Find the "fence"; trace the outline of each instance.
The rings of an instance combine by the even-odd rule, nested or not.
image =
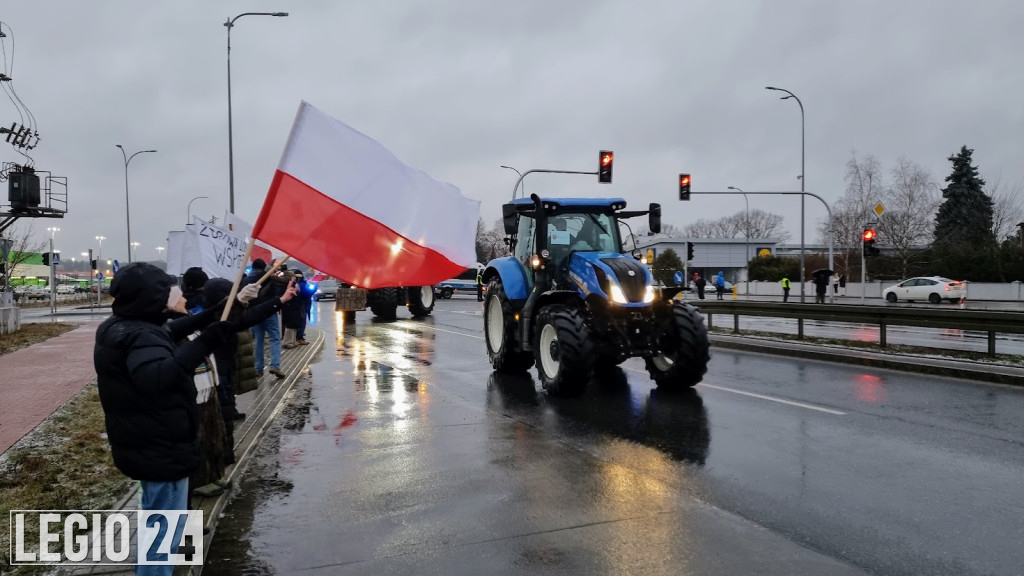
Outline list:
[[[987,334],[989,356],[996,356],[996,333],[1024,334],[1024,312],[982,310],[909,308],[886,306],[855,306],[722,300],[690,302],[708,316],[708,326],[712,328],[714,315],[732,315],[734,320],[733,332],[739,332],[739,320],[740,316],[794,318],[798,320],[798,338],[804,338],[803,320],[879,325],[879,346],[886,347],[886,327],[890,325],[932,328],[948,328],[983,332]]]

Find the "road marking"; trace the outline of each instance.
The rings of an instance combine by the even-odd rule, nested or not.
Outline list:
[[[444,332],[462,336],[479,339],[480,340],[484,340],[484,337],[480,336],[473,335],[435,327],[433,326],[425,326],[425,328],[432,330]]]
[[[836,415],[844,415],[847,413],[818,406],[783,399],[755,393],[724,387],[701,383],[697,385],[700,386],[715,389],[756,398],[808,409]],[[625,369],[639,373],[647,374],[648,373],[634,368],[624,367]]]

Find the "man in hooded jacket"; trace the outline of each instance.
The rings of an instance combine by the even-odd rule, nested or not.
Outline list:
[[[186,510],[188,503],[188,479],[199,463],[197,392],[193,380],[196,369],[212,351],[224,343],[236,329],[232,323],[218,321],[220,311],[215,308],[167,322],[168,314],[184,312],[184,300],[174,277],[145,262],[135,262],[122,267],[113,278],[110,293],[114,298],[111,316],[97,328],[94,361],[107,433],[114,462],[121,472],[141,483],[141,508],[145,510]],[[186,341],[185,336],[202,329],[199,338]],[[167,575],[174,566],[165,566]]]

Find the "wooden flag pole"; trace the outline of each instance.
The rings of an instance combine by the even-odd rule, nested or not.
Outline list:
[[[245,266],[240,266],[230,292],[221,317],[222,321],[227,320],[229,314],[236,297],[241,280],[244,276]],[[281,265],[289,259],[289,255],[285,255],[282,259],[275,261],[266,273],[261,278],[258,283],[262,285]],[[249,262],[255,241],[249,243],[244,258],[243,262]]]

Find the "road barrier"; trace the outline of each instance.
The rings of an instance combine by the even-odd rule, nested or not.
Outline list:
[[[888,325],[980,331],[987,334],[989,356],[996,356],[996,333],[1024,334],[1024,312],[982,310],[909,308],[892,306],[859,306],[824,304],[812,304],[717,300],[692,302],[702,313],[707,314],[709,328],[713,326],[713,315],[718,314],[732,315],[734,319],[734,332],[739,333],[739,320],[740,316],[793,318],[798,320],[798,338],[804,338],[803,321],[809,320],[879,325],[879,346],[886,347],[886,329]]]

